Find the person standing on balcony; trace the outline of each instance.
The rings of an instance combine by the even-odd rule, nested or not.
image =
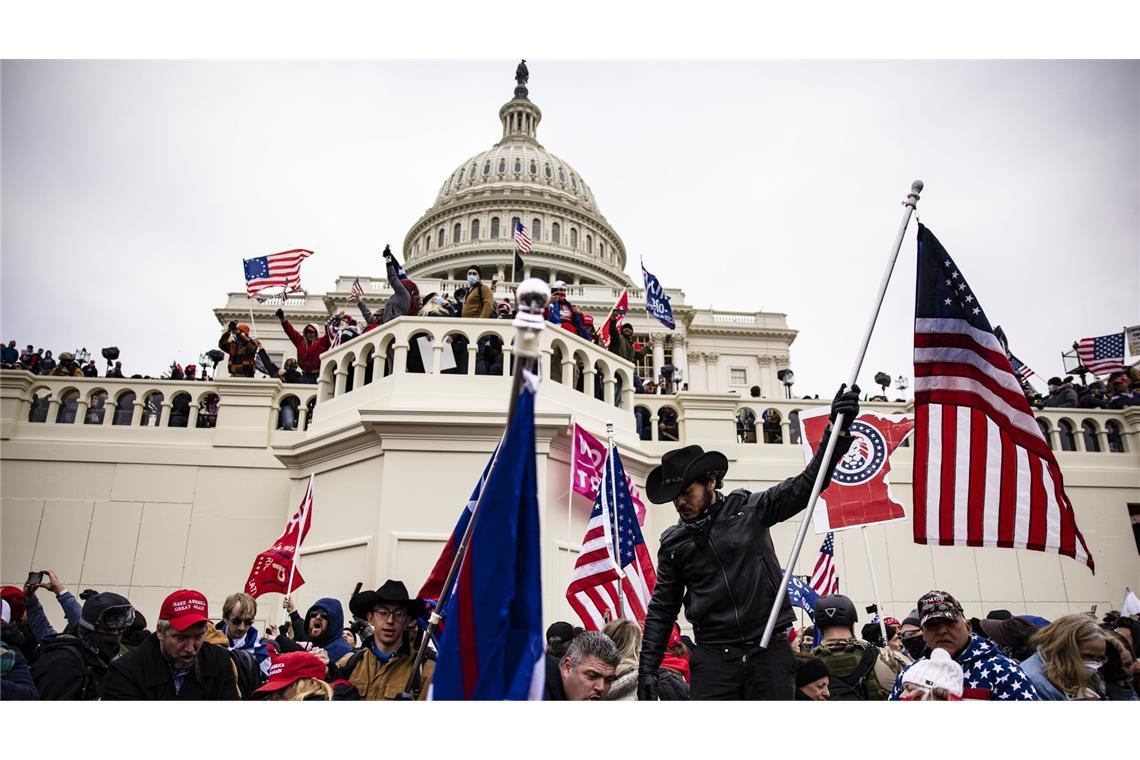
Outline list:
[[[74,356],[71,352],[62,352],[59,356],[59,363],[49,374],[53,376],[80,377],[84,376],[83,370],[76,362]]]
[[[297,362],[302,375],[302,382],[309,384],[317,384],[320,366],[320,356],[330,348],[330,341],[327,335],[322,335],[315,324],[306,325],[303,332],[303,336],[299,334],[286,318],[283,310],[279,308],[275,313],[280,322],[283,329],[294,345],[297,352]]]
[[[844,421],[830,462],[822,461],[832,429],[829,425],[814,456],[803,472],[761,493],[738,489],[725,496],[720,492],[729,461],[722,453],[691,445],[665,453],[661,465],[649,473],[645,489],[653,504],[673,503],[681,520],[662,534],[658,556],[656,587],[648,606],[639,665],[639,700],[657,700],[658,672],[672,628],[683,604],[697,644],[691,650],[691,699],[793,700],[795,693],[795,662],[784,633],[775,634],[766,650],[758,646],[781,583],[781,568],[769,529],[806,509],[820,467],[828,473],[822,486],[829,484],[831,471],[851,447],[850,424],[859,414],[859,387],[843,385],[833,400],[830,418],[833,423],[841,413]],[[797,620],[786,596],[779,610],[775,630],[781,633]]]
[[[218,347],[229,355],[228,369],[231,376],[253,378],[255,369],[255,358],[257,350],[257,343],[249,335],[250,328],[247,324],[231,321],[219,341]]]
[[[476,318],[487,319],[492,317],[495,307],[494,298],[491,288],[481,281],[481,269],[476,265],[471,265],[467,271],[468,292],[463,302],[461,318]]]
[[[587,340],[591,340],[589,331],[579,308],[568,300],[566,296],[566,285],[564,281],[558,280],[552,285],[552,299],[547,309],[547,321],[560,325],[563,329],[575,333]]]
[[[399,278],[399,268],[391,251],[390,246],[386,245],[382,255],[385,260],[387,277],[388,282],[393,291],[380,314],[373,313],[362,300],[357,303],[366,325],[363,331],[367,332],[380,325],[402,316],[415,313],[418,308],[418,292],[411,280]]]

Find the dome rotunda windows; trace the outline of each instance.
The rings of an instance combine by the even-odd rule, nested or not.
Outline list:
[[[486,177],[490,175],[491,169],[491,163],[489,160],[485,162],[483,169],[483,176]]]
[[[529,171],[531,175],[537,175],[537,162],[531,159],[529,167]]]
[[[515,174],[521,174],[522,170],[522,163],[520,158],[516,158],[514,162],[514,166],[513,170]]]
[[[505,158],[500,158],[498,166],[498,174],[502,174],[506,172],[506,162]]]
[[[477,170],[475,164],[472,164],[469,171],[469,179],[474,179],[476,175]]]
[[[500,234],[500,220],[497,216],[491,218],[490,235],[490,239],[498,239]]]

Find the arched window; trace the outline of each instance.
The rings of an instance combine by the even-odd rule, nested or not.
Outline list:
[[[669,406],[663,406],[659,409],[658,416],[658,440],[665,441],[679,441],[679,418],[676,410]]]
[[[1125,453],[1125,448],[1120,425],[1115,420],[1110,420],[1105,422],[1105,428],[1109,452],[1116,453]]]
[[[745,407],[738,410],[736,416],[736,429],[737,441],[740,443],[757,443],[756,428],[757,417],[754,410]]]
[[[288,395],[281,399],[277,425],[277,430],[295,430],[299,419],[299,415],[300,401],[295,395]]]
[[[155,391],[146,396],[141,419],[141,426],[153,426],[157,427],[159,423],[164,396],[161,392]]]
[[[99,390],[92,394],[84,422],[86,424],[103,424],[105,415],[107,412],[107,403],[109,395],[106,390]]]
[[[113,425],[129,425],[132,419],[136,394],[132,391],[126,391],[119,396],[116,402],[114,416],[112,422]]]
[[[522,163],[520,158],[516,158],[514,162],[513,170],[515,174],[520,174],[522,171]]]
[[[218,415],[220,398],[217,393],[207,393],[199,399],[199,409],[196,423],[196,427],[201,428],[212,428],[216,427]]]
[[[490,237],[492,239],[498,239],[500,234],[500,220],[497,216],[491,218]]]
[[[474,179],[477,171],[476,166],[472,164],[469,171],[469,179]]]
[[[453,233],[452,240],[453,244],[460,242],[462,228],[460,223],[456,223],[453,228]]]
[[[519,217],[515,216],[516,217],[512,217],[510,230],[508,233],[508,237],[513,237],[514,232],[518,225],[520,221]]]
[[[182,392],[175,395],[172,401],[169,419],[167,423],[167,427],[188,427],[191,401],[191,397],[189,393]]]
[[[491,163],[488,159],[485,163],[483,170],[483,177],[489,176],[491,169]]]
[[[782,417],[779,411],[773,408],[769,408],[763,412],[761,417],[764,443],[775,444],[783,443],[781,425]]]
[[[552,223],[551,232],[551,241],[556,244],[560,243],[560,225],[556,222]]]
[[[605,248],[604,243],[599,241],[598,245],[599,257],[605,260]]]
[[[577,229],[572,227],[569,231],[569,244],[572,249],[577,249],[578,245],[578,234]]]
[[[471,220],[471,240],[478,240],[480,235],[480,220],[477,218]]]
[[[1050,432],[1050,426],[1048,420],[1044,418],[1036,418],[1035,420],[1043,435],[1048,446],[1052,449],[1052,442]]]
[[[1067,420],[1062,419],[1058,423],[1062,451],[1075,451],[1076,449],[1074,432],[1072,424]]]
[[[537,242],[541,240],[541,220],[535,217],[532,221],[531,230],[530,229],[532,240]]]
[[[1085,450],[1088,452],[1101,452],[1098,435],[1095,423],[1092,420],[1086,419],[1081,424],[1084,440]]]
[[[537,175],[537,164],[535,160],[531,160],[529,166],[529,171],[531,175]]]
[[[799,410],[794,410],[789,413],[789,439],[791,444],[800,445],[799,417]]]
[[[571,181],[572,187],[574,191],[577,191],[578,187],[576,178],[572,173],[571,177]]]
[[[551,179],[552,177],[552,170],[549,164],[545,164],[545,175],[547,179]]]
[[[438,247],[442,248],[445,244],[445,230],[441,227],[438,232]]]
[[[72,390],[62,395],[56,419],[56,424],[74,424],[78,410],[79,390]]]
[[[426,233],[424,236],[425,251],[430,251],[431,242],[431,238],[430,233]]]
[[[586,237],[586,249],[589,254],[593,255],[593,240],[591,235],[587,234]]]

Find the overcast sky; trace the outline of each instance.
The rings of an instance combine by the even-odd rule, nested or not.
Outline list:
[[[1004,326],[1014,352],[1044,379],[1063,370],[1059,354],[1076,339],[1111,332],[1140,321],[1140,71],[1137,62],[646,62],[529,60],[531,98],[543,111],[538,140],[581,173],[630,256],[627,271],[637,282],[639,256],[667,287],[682,287],[693,306],[785,312],[799,334],[791,349],[798,393],[831,393],[849,371],[913,178],[926,181],[919,214],[955,258],[993,323]],[[383,275],[379,251],[387,241],[396,248],[456,167],[500,138],[498,107],[512,96],[515,59],[498,61],[219,62],[9,61],[2,63],[2,337],[61,351],[119,345],[125,371],[156,375],[172,361],[190,362],[215,344],[220,330],[210,310],[244,287],[240,260],[298,246],[318,252],[304,264],[303,283],[310,292],[326,292],[340,275]],[[911,376],[915,243],[911,225],[861,377],[865,389],[876,370]]]

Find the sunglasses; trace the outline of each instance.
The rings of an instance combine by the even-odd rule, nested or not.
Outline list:
[[[247,627],[252,627],[256,619],[250,618],[236,618],[226,621],[231,625],[235,626],[243,624]]]

